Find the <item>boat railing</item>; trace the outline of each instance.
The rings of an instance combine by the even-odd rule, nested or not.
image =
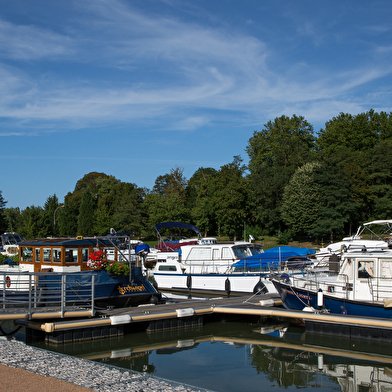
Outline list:
[[[231,267],[235,260],[231,259],[218,260],[214,259],[212,260],[200,259],[185,260],[185,264],[189,264],[189,269],[191,273],[204,274],[224,274],[229,272]]]
[[[4,271],[0,273],[0,310],[13,309],[22,309],[27,310],[31,317],[32,311],[36,312],[38,308],[41,309],[49,307],[58,309],[63,317],[66,308],[77,306],[78,308],[91,309],[91,314],[94,314],[94,291],[95,275],[92,274],[80,281],[70,280],[69,273],[41,272],[16,272]]]
[[[383,276],[381,277],[370,277],[367,279],[369,287],[370,292],[374,301],[381,301],[385,299],[392,299],[392,277],[387,277]]]

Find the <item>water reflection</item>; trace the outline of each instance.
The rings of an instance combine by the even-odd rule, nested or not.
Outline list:
[[[216,391],[251,391],[268,390],[279,391],[295,389],[326,391],[359,392],[381,392],[392,391],[392,345],[388,343],[306,334],[302,327],[290,325],[265,325],[228,322],[218,322],[187,329],[150,333],[143,332],[128,334],[123,337],[80,343],[57,345],[41,342],[30,343],[50,350],[138,371]]]

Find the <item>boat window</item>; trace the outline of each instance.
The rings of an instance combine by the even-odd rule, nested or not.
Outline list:
[[[358,278],[369,278],[374,277],[374,262],[372,261],[365,261],[361,260],[363,261],[358,261]]]
[[[387,260],[389,261],[382,261],[381,264],[381,276],[384,278],[391,278],[392,276],[392,260]]]
[[[219,251],[219,249],[213,249],[213,260],[216,260],[220,258]]]
[[[175,265],[160,265],[159,267],[159,271],[175,271],[177,270]]]
[[[67,248],[69,249],[65,249],[65,262],[68,263],[77,263],[78,259],[78,249],[76,248]]]
[[[203,260],[211,260],[211,250],[212,249],[199,246],[191,249],[187,258],[187,261],[196,260],[200,261]]]
[[[36,248],[35,251],[35,262],[40,263],[41,259],[40,248]]]
[[[247,257],[252,256],[252,254],[249,247],[245,245],[237,245],[232,248],[235,256],[236,258],[241,259]]]
[[[51,263],[51,248],[43,248],[43,262],[46,263]]]
[[[27,262],[31,261],[29,262],[33,261],[33,251],[32,247],[21,247],[21,261]]]
[[[263,247],[264,246],[260,245],[255,244],[255,245],[250,246],[249,249],[252,255],[260,254],[263,253]]]
[[[61,263],[61,248],[53,248],[53,253],[52,251],[53,257],[53,262],[56,263]]]
[[[82,251],[82,259],[83,263],[87,263],[89,255],[89,249],[87,248],[83,248]]]
[[[115,249],[114,247],[112,248],[105,248],[104,251],[107,255],[107,259],[110,261],[115,261]]]
[[[232,259],[233,257],[229,247],[223,247],[222,250],[222,259]]]

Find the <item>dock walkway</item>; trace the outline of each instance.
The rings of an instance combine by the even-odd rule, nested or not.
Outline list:
[[[135,307],[112,309],[96,309],[95,315],[84,315],[82,310],[79,315],[76,309],[69,312],[70,320],[60,318],[52,320],[43,313],[33,315],[32,319],[16,317],[21,314],[13,314],[16,323],[37,330],[42,331],[60,341],[73,341],[109,337],[123,334],[125,326],[143,325],[147,331],[167,330],[202,324],[206,316],[228,317],[233,316],[287,319],[301,320],[309,331],[317,333],[334,334],[348,336],[362,336],[378,339],[392,339],[392,320],[314,312],[292,311],[283,308],[279,297],[275,294],[267,294],[263,296],[223,298],[214,298],[202,300],[180,300],[158,305],[146,305]],[[54,311],[46,314],[55,315]],[[0,320],[3,316],[0,309]],[[8,318],[12,317],[8,314]]]

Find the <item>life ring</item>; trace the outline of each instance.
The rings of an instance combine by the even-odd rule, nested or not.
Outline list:
[[[6,285],[6,286],[8,289],[11,285],[11,278],[8,276],[7,275],[5,279]]]

